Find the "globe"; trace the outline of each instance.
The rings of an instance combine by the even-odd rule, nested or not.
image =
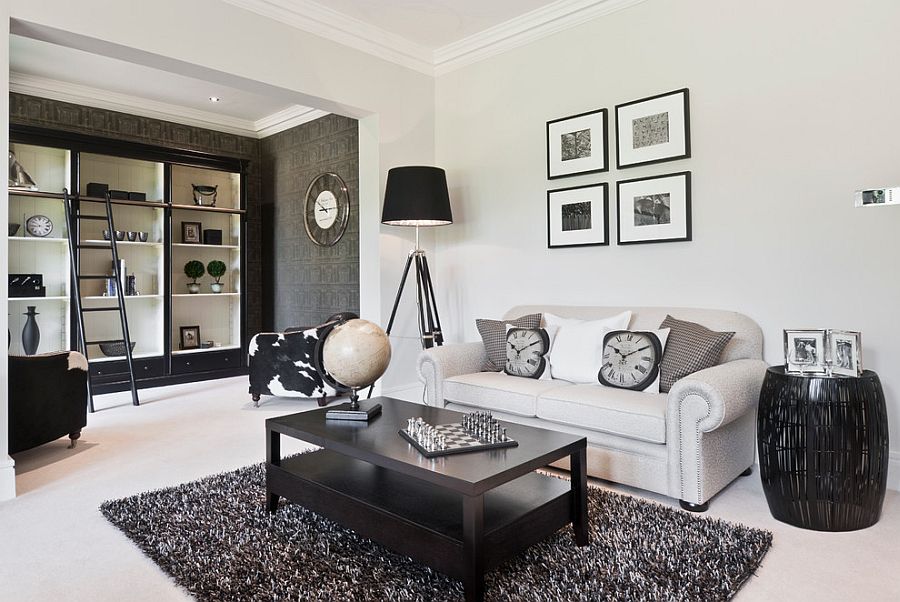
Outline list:
[[[389,365],[391,357],[391,347],[388,337],[378,325],[363,319],[353,319],[336,326],[325,339],[322,351],[323,367],[334,380],[343,385],[354,390],[360,389],[370,385],[383,375]]]

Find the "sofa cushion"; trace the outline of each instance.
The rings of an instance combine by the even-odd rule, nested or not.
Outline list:
[[[536,399],[538,395],[555,389],[572,387],[568,382],[522,378],[494,372],[479,372],[444,379],[443,388],[445,401],[490,410],[495,410],[523,416],[536,416]]]
[[[668,392],[676,381],[695,372],[714,366],[718,363],[723,350],[735,334],[734,332],[716,332],[696,323],[677,319],[668,314],[659,328],[670,328],[670,334],[660,367],[661,377],[659,391]]]
[[[595,385],[573,385],[568,387],[556,388],[541,393],[537,399],[536,410],[537,417],[550,421],[655,443],[664,444],[666,432],[665,420],[667,401],[667,395],[617,389]]]
[[[487,358],[481,370],[498,372],[502,370],[505,364],[506,352],[506,325],[525,328],[540,328],[542,317],[541,313],[536,313],[509,320],[476,319],[476,325],[485,347]]]

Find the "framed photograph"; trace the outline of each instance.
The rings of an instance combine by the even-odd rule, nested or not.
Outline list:
[[[615,106],[616,116],[616,134],[617,168],[624,168],[676,160],[690,157],[689,92],[686,88]]]
[[[861,336],[859,332],[835,330],[830,330],[828,340],[830,366],[832,374],[847,376],[858,376],[862,373],[861,344]]]
[[[587,246],[603,246],[609,244],[608,231],[608,184],[602,184],[581,186],[547,191],[548,248]]]
[[[691,172],[681,172],[666,175],[626,180],[617,182],[617,223],[618,245],[630,244],[687,241],[691,241]]]
[[[553,179],[580,174],[603,172],[608,171],[608,136],[607,132],[608,114],[607,108],[549,121],[546,125],[547,149],[547,178]]]
[[[190,244],[201,244],[202,226],[200,222],[181,222],[182,232],[182,242]]]
[[[791,373],[814,374],[826,374],[826,342],[827,330],[815,329],[813,330],[784,330],[785,365],[786,372]]]
[[[184,350],[189,349],[196,349],[200,348],[201,341],[200,340],[200,328],[198,324],[197,326],[184,326],[180,327],[180,349]]]

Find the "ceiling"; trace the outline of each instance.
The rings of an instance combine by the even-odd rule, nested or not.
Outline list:
[[[393,33],[432,50],[448,45],[546,5],[553,4],[554,0],[327,0],[327,6],[334,10]]]

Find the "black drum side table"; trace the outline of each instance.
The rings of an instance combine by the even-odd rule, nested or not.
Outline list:
[[[758,408],[758,441],[762,484],[772,516],[780,521],[803,528],[824,531],[849,531],[869,527],[879,520],[886,488],[889,454],[889,441],[886,403],[878,374],[867,370],[859,377],[786,374],[783,366],[768,368],[761,390]]]

